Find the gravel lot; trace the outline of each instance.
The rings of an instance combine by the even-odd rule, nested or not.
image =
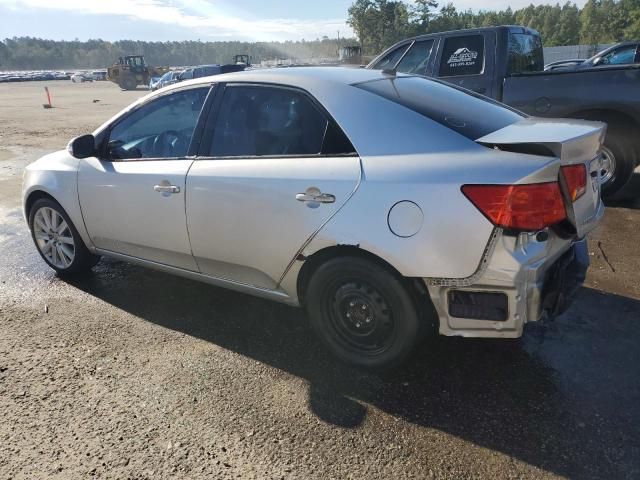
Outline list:
[[[569,312],[549,325],[531,325],[521,341],[440,338],[428,342],[406,368],[386,375],[365,374],[332,361],[312,336],[302,311],[115,261],[103,260],[92,274],[68,283],[59,279],[39,260],[20,212],[21,169],[43,153],[64,147],[71,137],[90,131],[145,92],[122,92],[111,83],[48,82],[56,109],[44,110],[44,83],[0,84],[0,479],[151,478],[383,478],[640,478],[640,264],[637,253],[639,246],[640,202],[609,207],[603,225],[591,237],[592,266],[586,286]]]

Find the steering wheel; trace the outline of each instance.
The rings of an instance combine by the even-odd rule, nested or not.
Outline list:
[[[188,148],[186,136],[174,130],[167,130],[157,135],[153,142],[153,148],[154,156],[161,158],[172,157],[176,157],[186,155],[187,149]]]

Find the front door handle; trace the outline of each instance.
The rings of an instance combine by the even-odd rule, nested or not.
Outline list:
[[[335,197],[333,194],[309,192],[309,190],[305,193],[300,193],[296,194],[296,200],[303,202],[328,203],[335,203]]]
[[[161,185],[156,185],[153,187],[154,191],[165,194],[169,194],[178,193],[180,192],[180,188],[179,186],[171,185],[159,184]]]

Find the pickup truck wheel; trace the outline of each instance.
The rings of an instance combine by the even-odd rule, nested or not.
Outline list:
[[[615,123],[610,123],[602,151],[604,163],[601,173],[602,183],[602,194],[605,199],[619,199],[624,196],[623,188],[629,181],[638,163],[639,157],[638,150],[631,140],[631,133]]]
[[[388,369],[399,365],[410,355],[420,340],[424,331],[418,309],[402,278],[369,260],[353,257],[340,257],[328,261],[320,266],[310,279],[306,296],[306,306],[313,329],[331,352],[343,361],[361,367],[379,369]]]
[[[56,202],[48,198],[43,198],[36,201],[29,211],[29,224],[33,241],[39,253],[48,265],[61,275],[71,274],[89,270],[99,261],[100,257],[92,254],[87,248],[72,222],[62,207]]]

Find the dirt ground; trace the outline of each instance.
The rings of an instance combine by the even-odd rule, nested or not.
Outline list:
[[[333,361],[312,336],[304,314],[299,310],[118,262],[104,259],[92,273],[70,282],[59,279],[41,261],[32,244],[20,212],[20,186],[23,167],[44,153],[64,147],[71,137],[91,131],[145,91],[123,92],[110,83],[49,82],[55,109],[45,110],[44,82],[0,85],[0,479],[153,478],[376,478],[385,479],[408,478],[640,478],[640,262],[638,258],[640,201],[608,207],[604,223],[589,239],[592,263],[587,282],[571,310],[551,324],[528,326],[524,338],[516,341],[439,338],[428,342],[404,369],[385,375],[364,374]]]

